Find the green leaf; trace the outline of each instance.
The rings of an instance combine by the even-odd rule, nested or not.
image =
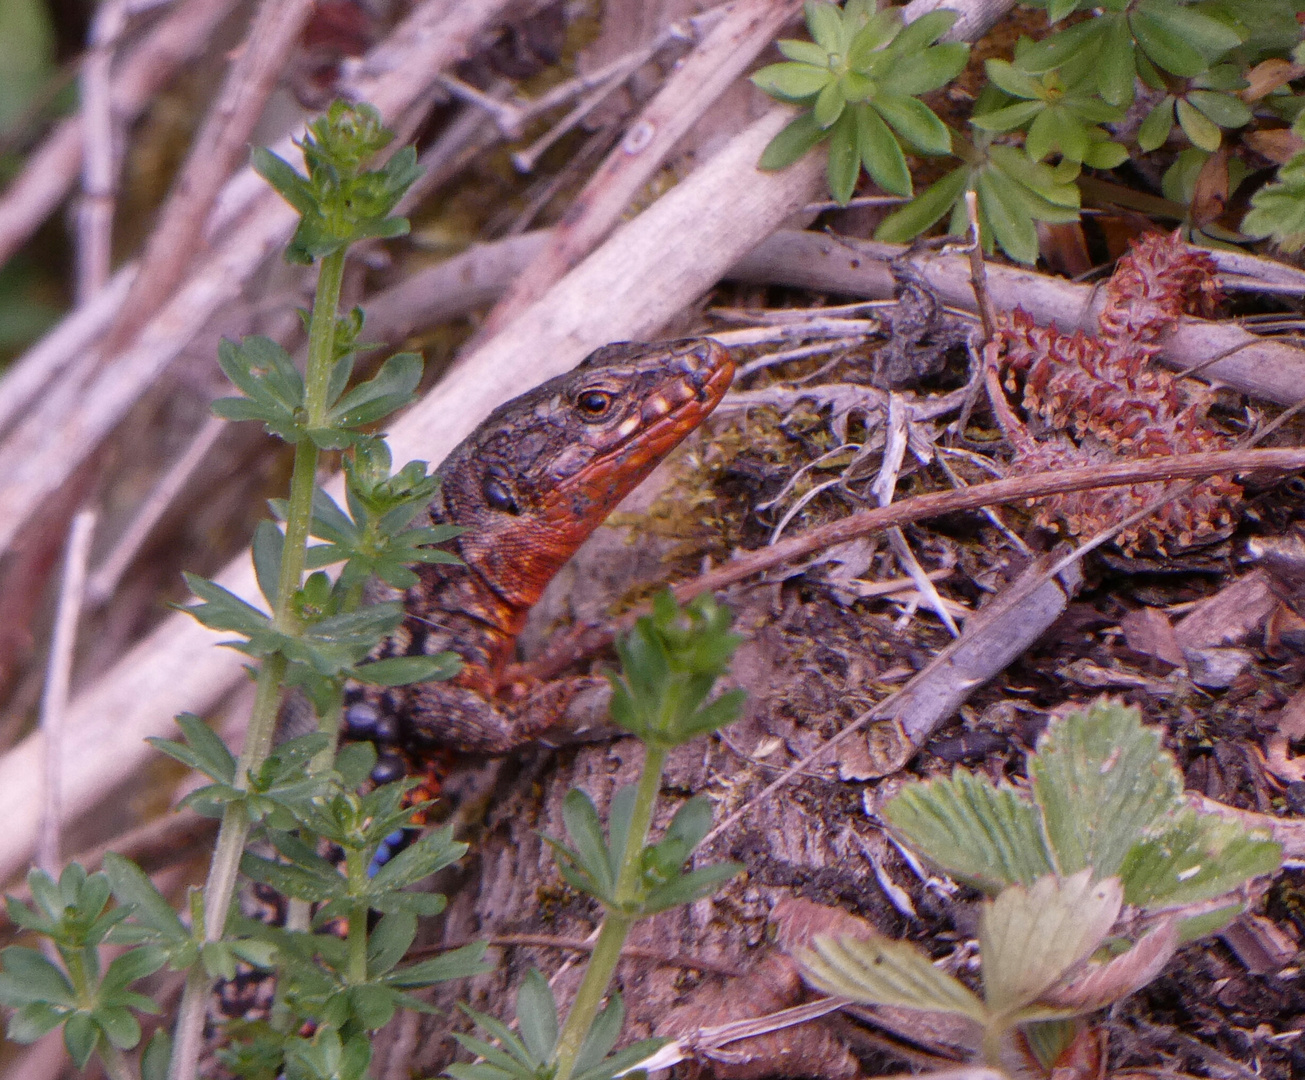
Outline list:
[[[1251,237],[1271,237],[1285,252],[1293,253],[1305,246],[1305,155],[1298,155],[1280,169],[1277,180],[1266,185],[1251,197],[1251,209],[1241,223],[1241,231]]]
[[[1232,94],[1205,90],[1190,90],[1186,96],[1186,100],[1219,126],[1225,128],[1236,128],[1250,123],[1253,115],[1251,109],[1238,97]]]
[[[908,242],[934,224],[956,203],[966,189],[970,171],[967,166],[961,166],[941,178],[909,203],[888,216],[876,229],[875,239],[880,241],[902,243]]]
[[[985,906],[980,917],[979,935],[985,1002],[998,1016],[1009,1017],[1034,1002],[1039,996],[1098,948],[1112,927],[1122,905],[1122,887],[1115,877],[1094,883],[1090,869],[1063,880],[1047,875],[1028,887],[1012,885]]]
[[[985,69],[990,82],[1006,93],[1019,98],[1042,101],[1045,94],[1045,88],[1042,83],[1005,60],[995,58],[991,58],[985,61]]]
[[[1002,132],[1013,130],[1022,126],[1031,119],[1042,114],[1046,109],[1046,105],[1040,101],[1022,101],[993,111],[975,115],[970,118],[971,125],[985,131]]]
[[[599,1065],[611,1050],[620,1036],[625,1012],[620,992],[613,992],[606,1005],[595,1018],[575,1060],[574,1071],[577,1076],[582,1076]]]
[[[1030,884],[1054,870],[1043,836],[1037,807],[1010,787],[996,787],[985,777],[957,769],[952,776],[906,786],[882,807],[881,813],[898,837],[948,873],[990,893],[1015,883]]]
[[[777,50],[788,59],[817,67],[828,67],[830,55],[825,49],[818,45],[808,41],[793,39],[782,39],[776,42]]]
[[[252,554],[258,585],[264,597],[271,606],[275,606],[279,590],[279,582],[284,536],[279,528],[273,522],[263,519],[256,527],[252,543]]]
[[[567,834],[574,848],[577,863],[599,886],[604,895],[610,895],[615,886],[615,878],[607,845],[604,840],[600,820],[595,806],[587,794],[578,788],[569,790],[563,801],[563,819]]]
[[[1054,151],[1059,151],[1063,157],[1071,161],[1081,161],[1087,149],[1088,137],[1085,125],[1061,107],[1053,107],[1043,110],[1030,127],[1026,139],[1026,151],[1032,160],[1041,161]]]
[[[875,57],[874,55],[892,40],[899,32],[903,24],[901,7],[887,7],[875,13],[853,37],[847,53],[847,61],[850,68],[855,71],[864,71]]]
[[[1175,100],[1172,95],[1166,95],[1157,105],[1153,107],[1139,128],[1137,138],[1140,149],[1147,152],[1155,151],[1166,142],[1172,130]]]
[[[224,743],[208,726],[203,720],[189,713],[184,713],[175,718],[186,740],[186,744],[180,744],[170,740],[151,738],[146,740],[158,750],[218,781],[230,783],[235,779],[236,760]]]
[[[1037,260],[1039,249],[1036,228],[1015,182],[995,170],[985,170],[976,178],[976,189],[982,219],[990,229],[993,238],[1012,259],[1031,265]]]
[[[461,670],[462,661],[458,653],[444,652],[433,655],[392,657],[355,666],[350,672],[352,677],[367,684],[391,687],[431,681],[438,681],[450,679]]]
[[[14,1008],[36,1003],[44,1003],[63,1006],[74,1005],[75,993],[63,972],[37,950],[19,946],[10,946],[0,951],[0,962],[3,966],[0,976],[0,1003]]]
[[[494,964],[483,961],[487,946],[487,942],[474,942],[433,958],[396,969],[385,977],[386,984],[400,987],[423,988],[454,979],[469,978],[494,970]]]
[[[1138,710],[1104,698],[1083,711],[1075,711],[1047,728],[1027,766],[1036,802],[1040,805],[1048,842],[1060,872],[1069,876],[1089,867],[1099,879],[1117,875],[1130,848],[1181,803],[1182,779],[1171,757],[1161,748],[1159,733],[1142,725]]]
[[[930,12],[921,16],[904,27],[893,40],[891,47],[893,51],[909,58],[914,57],[935,42],[950,30],[960,16],[958,12],[944,9]]]
[[[935,967],[926,956],[912,944],[875,937],[869,941],[846,936],[838,940],[822,935],[815,938],[815,951],[802,954],[799,959],[808,981],[822,991],[861,1003],[955,1014],[982,1024],[986,1018],[985,1006],[969,989],[952,976]]]
[[[190,573],[183,573],[184,578],[191,590],[203,603],[196,606],[183,609],[210,629],[237,632],[251,637],[269,626],[270,618],[225,588],[209,580]]]
[[[894,61],[888,74],[883,77],[883,81],[895,96],[912,96],[930,92],[941,87],[956,77],[964,68],[968,60],[969,46],[963,43],[948,43],[932,47],[919,54],[909,55],[898,54],[895,42],[893,47]]]
[[[413,394],[421,379],[423,365],[421,357],[414,353],[400,353],[389,358],[373,378],[355,387],[341,398],[328,414],[329,423],[345,427],[353,427],[373,422],[389,414],[412,400]]]
[[[829,53],[841,52],[843,48],[843,18],[841,12],[835,5],[817,0],[806,0],[804,7],[805,18],[812,37],[816,44]]]
[[[296,210],[303,216],[315,210],[316,202],[306,179],[282,158],[263,147],[255,147],[251,154],[251,164],[256,173],[265,180]]]
[[[861,167],[861,159],[858,142],[859,116],[870,111],[868,106],[861,105],[843,112],[831,131],[827,170],[827,181],[831,197],[840,204],[846,204],[852,196]]]
[[[534,1060],[542,1062],[549,1060],[553,1053],[559,1033],[556,1005],[552,992],[542,974],[533,968],[527,972],[519,989],[516,1001],[517,1020],[522,1040]]]
[[[1123,14],[1107,16],[1109,22],[1101,39],[1100,51],[1095,56],[1097,85],[1104,100],[1113,106],[1125,106],[1133,102],[1135,72],[1140,58],[1135,50],[1133,36],[1128,22]]]
[[[781,100],[796,103],[807,101],[815,96],[836,77],[827,69],[804,63],[791,62],[783,62],[762,67],[749,78],[751,82],[766,93]]]
[[[1154,4],[1134,10],[1129,17],[1130,28],[1138,44],[1158,67],[1173,74],[1186,77],[1198,76],[1208,68],[1210,59],[1197,48],[1189,34],[1198,19],[1205,18],[1189,8],[1180,9],[1170,12],[1164,5]],[[1236,46],[1239,39],[1232,32],[1218,24],[1220,30],[1233,40],[1229,48]]]
[[[768,171],[778,170],[794,163],[807,153],[826,135],[809,110],[801,114],[782,129],[766,147],[758,163],[758,168]]]
[[[914,98],[879,95],[874,102],[874,107],[893,129],[922,153],[940,155],[951,153],[951,135],[947,127],[926,105]]]
[[[1105,14],[1072,26],[1034,44],[1022,52],[1019,58],[1021,69],[1033,75],[1041,74],[1061,66],[1074,57],[1080,55],[1094,55],[1121,16],[1110,14]]]
[[[1224,821],[1213,815],[1199,815],[1186,807],[1161,830],[1153,829],[1130,849],[1120,868],[1127,903],[1145,908],[1166,907],[1203,902],[1232,891],[1254,877],[1274,873],[1280,865],[1281,847],[1265,836],[1250,835],[1235,822]]]
[[[172,941],[189,941],[189,932],[166,899],[159,893],[147,874],[135,863],[114,852],[107,852],[104,858],[104,870],[117,902],[130,909],[132,918]]]
[[[67,1020],[64,1026],[63,1037],[65,1046],[76,1067],[80,1069],[85,1067],[99,1040],[100,1031],[89,1013],[79,1011],[72,1014]]]
[[[699,868],[678,876],[669,882],[650,891],[640,906],[641,914],[650,915],[675,907],[693,903],[716,892],[723,883],[742,873],[745,868],[741,863],[725,862]]]
[[[846,104],[846,98],[842,87],[839,82],[834,81],[827,84],[818,95],[813,106],[812,114],[817,124],[823,129],[828,129],[834,124],[842,113]]]
[[[1185,100],[1180,98],[1176,103],[1176,111],[1178,122],[1194,146],[1212,153],[1219,148],[1222,137],[1219,127]]]
[[[897,195],[908,196],[912,195],[911,176],[899,143],[880,116],[875,106],[860,105],[855,108],[857,150],[861,160],[872,177],[884,190]]]

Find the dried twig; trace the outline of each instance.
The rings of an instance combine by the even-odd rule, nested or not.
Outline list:
[[[612,229],[636,192],[643,186],[686,131],[729,86],[799,8],[797,0],[740,0],[685,60],[640,115],[573,202],[578,212],[567,217],[552,233],[546,248],[513,284],[486,321],[482,334],[489,336],[508,323],[584,257]]]
[[[58,606],[56,614],[40,715],[40,725],[45,747],[45,776],[41,825],[37,853],[37,866],[56,879],[60,872],[61,776],[64,722],[77,630],[82,608],[87,560],[97,516],[93,511],[81,511],[74,517],[68,538]]]
[[[117,134],[112,113],[110,70],[119,39],[126,25],[128,0],[104,0],[97,10],[90,29],[90,49],[84,63],[80,82],[84,131],[81,198],[78,210],[77,268],[75,290],[76,303],[82,304],[97,292],[109,279],[113,216],[117,182]]]
[[[189,0],[164,16],[126,57],[113,77],[112,110],[124,126],[134,120],[180,67],[210,46],[215,30],[236,5],[237,0]],[[77,178],[82,160],[85,125],[80,113],[61,122],[40,147],[27,156],[24,166],[6,189],[0,201],[0,265],[7,261],[67,196]]]
[[[141,269],[103,346],[103,355],[111,355],[132,338],[142,322],[153,313],[176,284],[199,249],[204,224],[219,189],[246,151],[248,140],[272,90],[284,70],[285,57],[290,54],[313,8],[312,0],[263,0],[250,24],[244,45],[232,64],[157,221],[141,259]]]

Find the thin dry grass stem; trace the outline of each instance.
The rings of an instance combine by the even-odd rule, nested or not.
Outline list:
[[[575,212],[553,230],[544,251],[520,275],[487,318],[482,334],[487,337],[504,327],[580,261],[610,233],[633,198],[659,168],[675,144],[737,78],[800,7],[796,0],[742,0],[731,7],[684,60],[642,111],[572,203]],[[527,158],[536,154],[538,145],[525,153]]]
[[[162,86],[167,84],[179,68],[209,47],[214,33],[239,0],[189,0],[163,16],[118,65],[112,80],[112,112],[124,128],[137,118]],[[76,181],[82,165],[85,124],[80,113],[61,122],[35,151],[26,156],[25,165],[0,196],[0,265],[4,264],[66,198]]]
[[[1258,471],[1280,474],[1305,468],[1305,449],[1272,449],[1264,450],[1235,450],[1170,456],[1037,473],[979,484],[960,490],[930,493],[887,506],[858,512],[763,549],[747,553],[718,568],[676,587],[676,594],[685,600],[703,591],[717,590],[821,549],[891,527],[957,511],[1093,488],[1182,479],[1199,479],[1214,475]]]
[[[155,527],[188,482],[196,469],[204,462],[226,426],[226,422],[211,416],[202,426],[181,455],[157,482],[137,511],[130,524],[91,575],[87,587],[87,601],[93,607],[99,607],[113,595],[123,575],[134,561]]]
[[[899,393],[889,393],[887,416],[885,422],[886,444],[883,451],[880,470],[870,489],[882,508],[890,505],[907,448],[910,418]],[[887,530],[889,544],[902,571],[915,583],[917,591],[946,627],[953,638],[958,638],[961,632],[945,602],[915,556],[901,527],[895,526]]]
[[[43,803],[35,864],[56,880],[61,870],[60,829],[62,819],[61,774],[64,723],[77,631],[83,604],[87,562],[97,516],[94,511],[81,511],[74,516],[69,532],[39,719],[45,749]]]
[[[116,200],[118,172],[118,155],[115,148],[123,141],[115,128],[112,104],[111,67],[118,44],[127,22],[128,0],[104,0],[96,11],[89,33],[89,50],[83,64],[80,84],[84,127],[81,195],[77,215],[75,303],[82,304],[97,293],[109,279],[112,240],[112,226]]]
[[[232,62],[218,94],[161,211],[141,259],[141,269],[104,345],[104,355],[111,355],[128,342],[173,289],[200,248],[204,225],[219,191],[247,150],[249,139],[278,80],[283,76],[286,55],[290,55],[314,7],[312,0],[263,0],[251,21],[244,45]]]

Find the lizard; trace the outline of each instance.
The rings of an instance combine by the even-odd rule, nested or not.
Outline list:
[[[550,681],[510,698],[504,675],[529,611],[555,574],[615,508],[718,405],[734,376],[734,363],[722,345],[704,337],[651,345],[620,343],[597,349],[575,368],[500,406],[435,470],[441,482],[428,511],[431,523],[462,526],[467,530],[448,544],[461,563],[417,566],[418,582],[401,595],[406,618],[377,655],[429,655],[450,649],[462,659],[461,669],[451,680],[388,688],[354,686],[345,695],[344,734],[381,744],[373,781],[380,783],[402,776],[410,759],[419,762],[444,750],[499,756],[536,739],[558,723],[573,700],[596,680],[579,677]]]

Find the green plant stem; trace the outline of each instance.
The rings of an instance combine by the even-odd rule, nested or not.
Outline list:
[[[642,855],[650,826],[667,754],[666,748],[645,742],[645,760],[636,792],[630,827],[616,887],[616,905],[605,912],[604,919],[579,988],[559,1037],[554,1055],[556,1070],[553,1080],[571,1080],[577,1058],[609,987],[625,941],[638,917],[625,908],[636,900],[642,866]]]
[[[318,449],[307,437],[296,444],[273,625],[290,634],[300,627],[293,600],[301,586],[311,523]],[[345,253],[344,248],[322,259],[310,327],[305,401],[309,427],[324,427]],[[222,937],[249,828],[245,805],[232,802],[224,813],[204,892],[204,941],[213,943]],[[254,707],[232,785],[246,791],[249,774],[263,763],[271,749],[287,664],[283,656],[273,655],[265,660],[259,672]],[[170,1080],[190,1080],[195,1074],[210,981],[199,963],[188,976],[175,1029],[174,1053],[169,1072]]]
[[[361,985],[367,981],[368,907],[366,903],[353,903],[348,916],[347,947],[345,982],[354,985]],[[366,882],[366,868],[360,851],[350,849],[346,857],[346,872],[351,883]]]

